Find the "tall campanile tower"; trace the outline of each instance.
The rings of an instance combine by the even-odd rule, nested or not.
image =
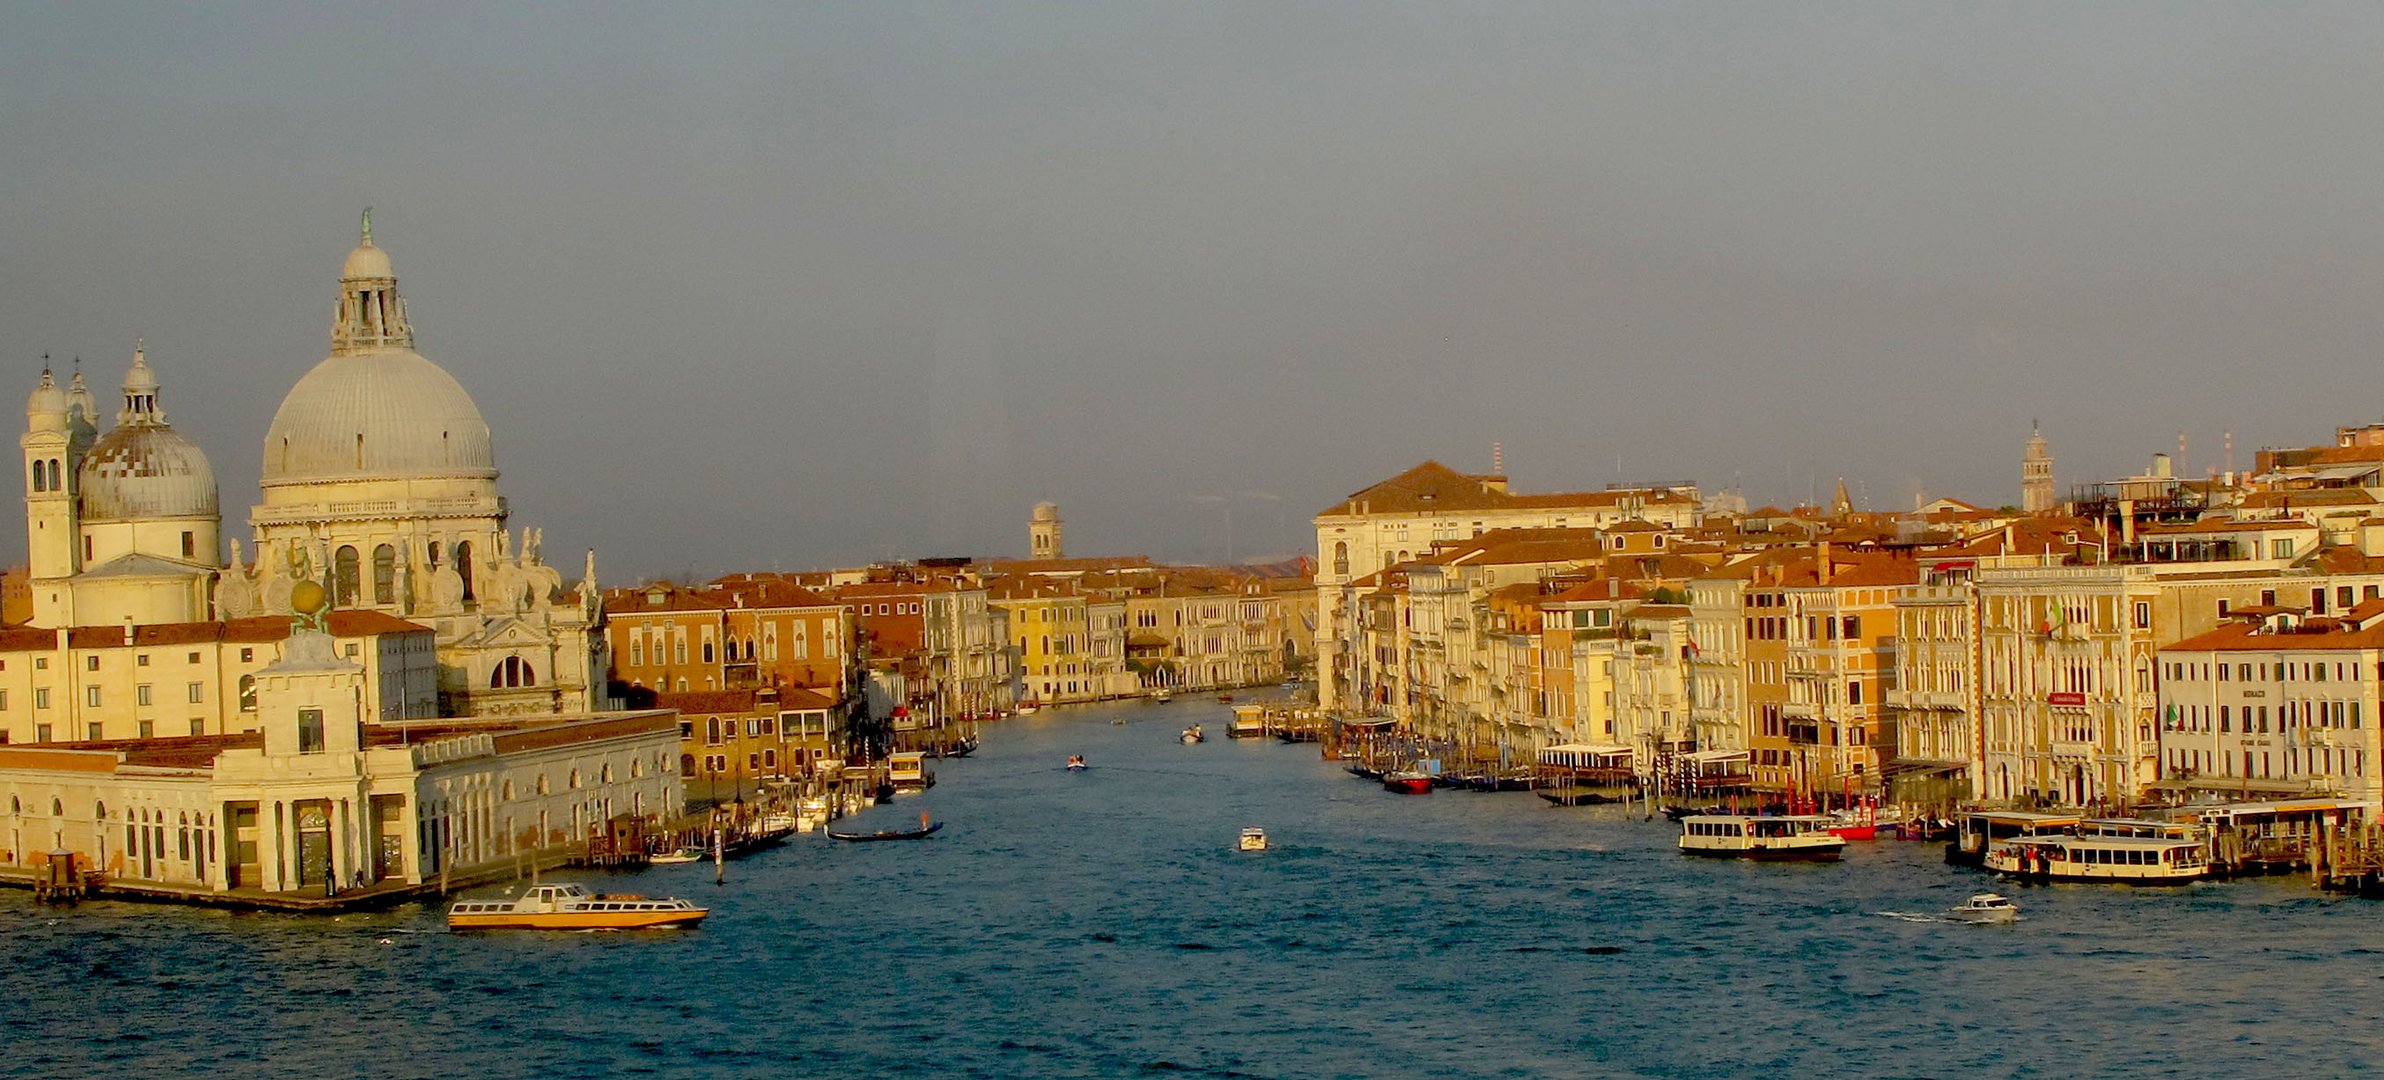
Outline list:
[[[2027,514],[2048,513],[2056,508],[2054,473],[2054,459],[2042,434],[2032,421],[2032,433],[2025,446],[2022,467],[2023,478],[2022,509]]]
[[[1038,560],[1064,559],[1063,524],[1055,504],[1043,501],[1034,507],[1030,523],[1030,558]]]

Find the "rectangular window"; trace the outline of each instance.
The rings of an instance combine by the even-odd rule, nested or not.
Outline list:
[[[189,664],[196,664],[200,663],[200,653],[195,651],[187,653],[186,662]]]
[[[47,670],[48,666],[48,657],[36,657],[34,661],[34,666],[35,670]]]
[[[204,735],[204,719],[194,717],[189,722],[189,734],[195,737]]]
[[[34,689],[34,707],[38,710],[45,710],[50,708],[50,692],[48,688],[43,687]]]
[[[87,671],[98,671],[100,667],[100,657],[96,655],[90,655],[85,657]]]
[[[35,730],[36,741],[43,743],[52,741],[53,733],[52,724],[37,724]]]
[[[136,654],[136,666],[141,667],[149,666],[150,658],[148,654]]]
[[[102,706],[102,687],[96,685],[86,686],[86,702],[88,707],[97,708]]]
[[[239,658],[240,662],[245,663],[253,662],[254,657],[252,648],[244,647],[239,650]]]
[[[189,703],[204,703],[204,684],[200,682],[190,682],[187,689]]]
[[[319,709],[299,709],[297,731],[299,739],[299,753],[323,753],[325,740],[323,711]]]
[[[148,706],[153,704],[152,684],[143,683],[136,686],[136,706]]]
[[[98,742],[104,740],[103,724],[97,722],[92,722],[87,725],[87,741]]]
[[[154,723],[149,720],[142,720],[137,722],[137,736],[142,739],[149,739],[154,737]]]

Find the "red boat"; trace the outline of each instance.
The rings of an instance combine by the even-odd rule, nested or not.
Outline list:
[[[1384,775],[1382,781],[1384,787],[1391,791],[1406,794],[1423,794],[1432,790],[1432,776],[1421,772],[1411,771],[1396,771]]]

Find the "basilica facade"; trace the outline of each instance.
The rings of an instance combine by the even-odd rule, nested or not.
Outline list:
[[[606,708],[603,620],[591,551],[573,584],[545,561],[538,529],[511,530],[488,425],[455,377],[419,353],[388,255],[374,243],[368,217],[360,241],[343,263],[328,355],[296,382],[279,406],[265,439],[260,500],[251,510],[252,551],[235,539],[224,557],[216,483],[205,455],[165,421],[157,376],[137,349],[113,429],[99,433],[96,402],[78,374],[63,388],[47,370],[29,400],[25,452],[33,625],[46,628],[186,624],[288,614],[290,593],[300,580],[323,584],[337,610],[378,612],[434,631],[440,714],[497,716],[587,712]]]

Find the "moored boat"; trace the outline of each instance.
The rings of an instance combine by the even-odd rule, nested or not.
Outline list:
[[[708,909],[679,898],[649,898],[632,895],[590,894],[578,884],[561,883],[535,886],[516,900],[460,901],[451,906],[446,919],[450,930],[524,929],[559,930],[623,930],[695,925],[708,915]]]
[[[1698,815],[1682,818],[1683,831],[1677,845],[1686,854],[1766,860],[1832,860],[1840,858],[1847,841],[1827,831],[1831,819],[1817,816],[1791,816]]]
[[[697,847],[683,847],[652,855],[649,859],[650,865],[668,865],[689,863],[699,861],[709,853],[705,849]]]
[[[2005,923],[2016,921],[2020,915],[2018,907],[2005,897],[1994,893],[1980,893],[1970,897],[1962,904],[1949,909],[1945,915],[1953,920],[1976,923]]]
[[[897,795],[919,793],[934,785],[936,781],[932,771],[927,767],[925,754],[920,752],[904,752],[887,755],[887,779]]]
[[[2212,871],[2201,840],[2160,837],[2096,835],[2044,835],[2019,837],[2000,843],[1986,854],[1985,869],[2020,880],[2147,884],[2183,884],[2209,877]]]
[[[1433,785],[1433,776],[1419,770],[1405,769],[1386,773],[1381,778],[1382,785],[1388,790],[1405,794],[1419,794],[1431,792]]]

